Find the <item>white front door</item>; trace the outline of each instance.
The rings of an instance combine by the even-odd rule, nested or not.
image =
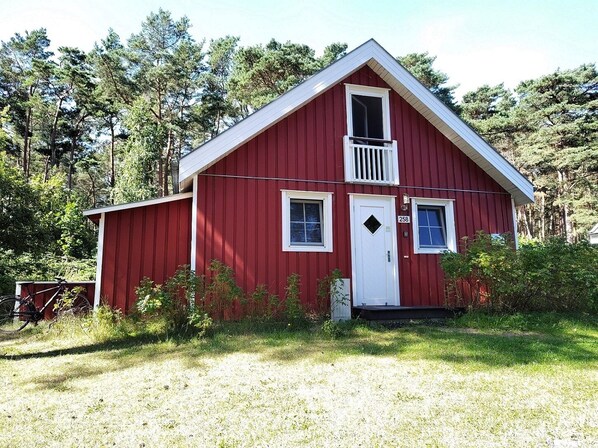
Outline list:
[[[395,198],[384,196],[351,195],[351,221],[353,282],[353,306],[372,305],[399,305],[398,274],[395,214]]]

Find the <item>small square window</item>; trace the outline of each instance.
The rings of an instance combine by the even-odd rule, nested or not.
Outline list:
[[[282,190],[282,223],[283,251],[324,252],[332,252],[332,193]]]
[[[413,198],[413,215],[414,249],[415,253],[430,254],[437,254],[446,251],[456,251],[456,242],[454,218],[453,201],[447,200]]]
[[[290,245],[313,244],[323,245],[323,241],[321,229],[322,219],[322,209],[323,201],[312,201],[295,199],[291,199],[290,204]]]
[[[418,217],[419,243],[420,247],[437,248],[447,249],[446,239],[445,210],[445,206],[432,206],[418,205]]]

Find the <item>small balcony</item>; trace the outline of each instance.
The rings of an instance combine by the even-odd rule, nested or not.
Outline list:
[[[379,139],[344,136],[345,182],[362,183],[385,185],[399,185],[397,141],[385,140]]]

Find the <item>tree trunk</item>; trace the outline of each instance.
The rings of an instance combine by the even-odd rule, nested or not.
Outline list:
[[[535,228],[533,218],[533,207],[531,206],[526,206],[526,212],[525,214],[529,231],[530,236],[533,237],[538,235],[535,235]]]
[[[164,196],[163,191],[163,180],[162,182],[163,176],[163,170],[164,172],[163,161],[161,156],[157,162],[158,168],[158,176],[157,180],[158,194],[159,198]]]
[[[113,117],[110,117],[110,127],[111,139],[110,146],[109,161],[110,165],[109,180],[109,184],[111,189],[113,189],[115,185],[115,130],[114,126]]]
[[[49,170],[50,158],[48,155],[45,159],[44,168],[44,182],[47,182],[49,178]]]
[[[564,197],[564,192],[567,191],[568,178],[567,173],[560,171],[557,171],[559,184],[557,189],[558,193],[558,198],[561,199],[562,206],[561,207],[562,231],[564,234],[565,238],[569,243],[573,242],[573,234],[572,223],[569,216],[569,205]]]
[[[87,173],[90,179],[92,191],[91,190],[92,196],[92,208],[96,208],[97,203],[96,198],[96,188],[94,179],[90,171],[87,171]]]
[[[28,108],[26,116],[24,133],[23,148],[23,170],[25,178],[28,179],[30,170],[30,152],[31,140],[30,136],[31,130],[32,112],[31,108]]]
[[[78,138],[83,124],[85,119],[86,119],[87,115],[82,115],[78,120],[72,134],[71,139],[69,161],[68,182],[68,186],[69,192],[72,191],[72,180],[74,172],[74,156],[77,145]]]
[[[63,102],[63,98],[61,96],[57,104],[51,129],[50,142],[51,155],[50,166],[58,166],[56,146],[57,126],[61,108]]]
[[[170,129],[168,132],[167,141],[166,153],[163,162],[163,171],[162,186],[162,190],[163,196],[167,196],[169,191],[168,182],[169,176],[168,174],[170,170],[170,161],[172,157],[173,143],[173,133]]]
[[[68,178],[68,189],[70,193],[72,190],[73,166],[74,164],[74,156],[77,139],[77,134],[74,134],[71,139],[71,145],[69,157]]]
[[[517,220],[519,224],[519,228],[525,233],[526,237],[531,238],[531,234],[530,227],[525,210],[525,207],[520,207],[516,212],[517,216]]]
[[[539,196],[541,197],[540,206],[541,229],[541,239],[544,241],[546,238],[546,220],[545,199],[545,193],[543,193]]]
[[[215,126],[211,133],[211,139],[212,139],[218,135],[220,126],[221,118],[221,111],[218,111],[218,113],[216,117]]]

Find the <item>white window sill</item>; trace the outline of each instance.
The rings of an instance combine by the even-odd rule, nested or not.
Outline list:
[[[455,252],[450,249],[446,247],[444,248],[418,248],[413,252],[416,254],[441,254],[447,252]]]
[[[332,252],[332,248],[330,248],[323,246],[307,246],[295,245],[291,245],[289,246],[285,246],[282,251],[289,252]]]

